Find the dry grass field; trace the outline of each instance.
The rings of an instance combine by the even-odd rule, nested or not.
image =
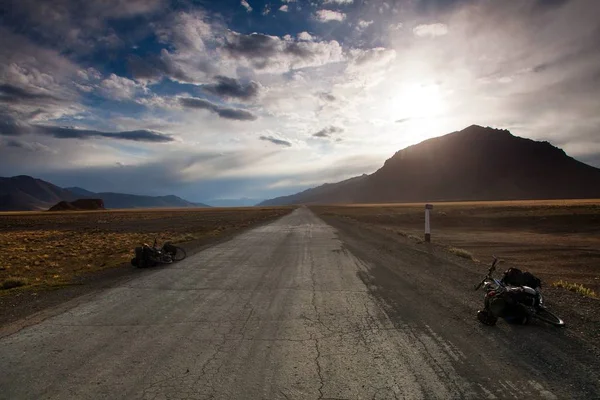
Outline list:
[[[562,201],[541,201],[434,203],[431,220],[433,243],[445,246],[454,254],[488,263],[493,255],[497,255],[509,265],[529,270],[538,275],[548,284],[560,282],[581,285],[600,295],[600,200],[566,200]],[[373,225],[383,229],[395,231],[398,235],[418,240],[423,239],[424,225],[424,204],[380,204],[373,205],[317,206],[310,207],[318,214],[331,217],[346,218],[361,223]]]
[[[129,262],[133,255],[133,249],[144,242],[151,244],[156,237],[160,243],[167,241],[182,243],[214,237],[220,237],[240,229],[271,220],[290,212],[292,208],[280,207],[250,208],[220,208],[139,210],[127,210],[53,213],[45,212],[14,212],[0,213],[0,295],[18,290],[34,288],[57,287],[71,284],[74,277],[91,272],[113,267]]]

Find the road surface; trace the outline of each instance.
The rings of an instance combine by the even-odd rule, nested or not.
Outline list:
[[[0,339],[0,398],[7,399],[386,399],[517,398],[600,398],[598,361],[583,345],[567,339],[561,330],[543,324],[515,328],[502,323],[493,329],[479,324],[473,317],[482,296],[469,290],[480,274],[415,247],[398,244],[392,249],[356,234],[342,234],[303,207],[275,222],[247,232],[227,242],[212,247],[170,267],[151,270],[141,276],[87,298],[60,313]]]

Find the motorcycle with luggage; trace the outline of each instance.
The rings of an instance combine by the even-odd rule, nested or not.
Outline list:
[[[504,272],[503,277],[499,279],[492,277],[499,260],[494,255],[492,264],[484,278],[475,287],[475,291],[481,288],[485,291],[484,300],[484,308],[478,311],[477,316],[479,321],[485,325],[494,326],[500,317],[509,323],[518,324],[526,324],[533,318],[560,327],[566,326],[564,321],[549,310],[544,303],[541,291],[541,280],[528,272],[523,272],[516,268],[510,268]]]

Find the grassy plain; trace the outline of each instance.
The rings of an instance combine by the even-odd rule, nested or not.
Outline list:
[[[0,295],[23,289],[64,286],[72,283],[74,277],[127,263],[132,258],[134,248],[142,243],[152,243],[156,237],[160,243],[167,241],[182,243],[220,237],[238,230],[271,220],[290,212],[290,207],[250,207],[244,208],[155,209],[72,212],[14,212],[0,213]]]
[[[506,261],[507,265],[516,266],[540,276],[546,284],[562,281],[582,285],[600,294],[600,200],[558,200],[554,201],[520,201],[435,203],[431,218],[432,242],[448,247],[449,251],[466,258],[472,258],[488,263],[494,254]],[[311,207],[318,215],[350,219],[359,223],[374,225],[382,229],[395,231],[398,235],[418,240],[424,237],[424,208],[422,204],[391,204],[316,206]]]

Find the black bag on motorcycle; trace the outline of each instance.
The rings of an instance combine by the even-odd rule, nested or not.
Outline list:
[[[153,266],[157,265],[152,256],[153,250],[147,246],[140,247],[135,247],[135,257],[131,260],[131,264],[137,267],[142,268]]]
[[[527,286],[533,288],[541,288],[541,280],[532,274],[528,272],[524,272],[517,268],[510,268],[505,271],[502,280],[502,282],[508,285],[513,286]]]
[[[503,293],[490,297],[486,297],[485,302],[485,308],[493,315],[498,318],[504,318],[507,322],[516,321],[524,322],[527,318],[527,312],[522,304],[533,305],[533,300],[520,288],[513,288],[515,289],[510,289]]]

